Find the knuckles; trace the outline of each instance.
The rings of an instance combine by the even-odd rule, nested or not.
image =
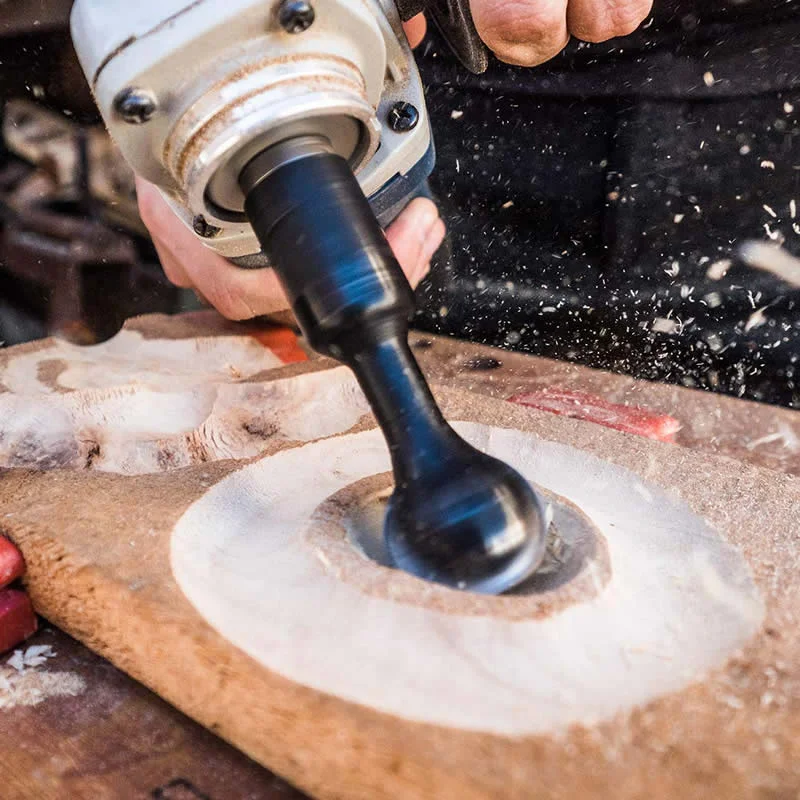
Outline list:
[[[472,11],[476,26],[482,38],[500,60],[514,65],[531,66],[541,64],[558,54],[567,43],[570,33],[580,39],[589,42],[601,42],[615,37],[629,35],[646,19],[652,6],[650,0],[577,0],[575,10],[564,0],[472,0]]]
[[[640,0],[610,0],[612,1],[599,3],[592,15],[585,15],[581,20],[570,20],[570,29],[572,34],[581,40],[593,43],[603,42],[616,37],[626,36],[636,30],[647,17],[652,7],[652,3]]]
[[[541,63],[558,54],[567,42],[566,15],[563,0],[485,0],[473,3],[473,14],[476,26],[482,38],[500,60],[522,66],[532,66]]]

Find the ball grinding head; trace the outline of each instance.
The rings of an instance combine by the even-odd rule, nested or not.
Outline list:
[[[436,481],[397,486],[389,502],[384,530],[387,548],[395,566],[420,578],[440,583],[456,589],[484,594],[502,594],[519,585],[535,571],[544,557],[548,527],[546,507],[539,496],[522,476],[503,462],[479,452],[464,442],[459,463],[444,465]]]

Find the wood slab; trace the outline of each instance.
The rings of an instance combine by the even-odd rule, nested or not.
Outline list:
[[[725,535],[746,557],[767,607],[766,623],[744,649],[704,680],[599,724],[573,727],[563,735],[506,737],[412,722],[305,687],[271,671],[236,648],[211,628],[180,592],[168,563],[172,530],[187,508],[219,481],[243,467],[241,459],[210,461],[150,473],[122,475],[64,462],[48,470],[8,469],[0,477],[0,518],[4,531],[22,548],[28,562],[30,591],[43,613],[211,729],[318,797],[632,797],[641,795],[755,797],[797,790],[798,697],[797,644],[791,632],[797,609],[797,526],[800,498],[796,479],[715,457],[704,456],[466,394],[443,390],[440,395],[450,418],[485,421],[573,446],[631,471],[678,496]],[[297,446],[297,440],[280,439],[266,443],[248,463]],[[312,375],[328,365],[316,363],[288,368],[290,377]],[[277,376],[255,373],[236,382],[256,386]],[[369,420],[360,420],[347,429],[369,430]]]

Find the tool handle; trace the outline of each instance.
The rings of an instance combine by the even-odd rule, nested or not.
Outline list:
[[[405,21],[422,12],[427,12],[437,26],[453,52],[467,69],[474,74],[480,74],[486,71],[488,64],[488,49],[479,36],[473,20],[468,0],[395,0],[401,18]]]

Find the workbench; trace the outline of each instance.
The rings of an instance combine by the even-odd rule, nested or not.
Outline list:
[[[108,663],[60,631],[46,625],[23,646],[50,645],[56,655],[48,660],[47,669],[76,673],[87,684],[87,691],[76,697],[55,697],[35,706],[0,710],[0,773],[0,797],[4,800],[20,798],[161,798],[165,800],[248,798],[283,800],[305,796],[192,721]],[[590,393],[616,403],[638,405],[676,417],[682,426],[675,439],[681,446],[710,452],[800,476],[800,416],[792,411],[670,385],[648,383],[583,367],[417,333],[412,335],[412,345],[430,381],[502,398],[551,386]],[[200,333],[219,325],[201,314],[192,321]]]

